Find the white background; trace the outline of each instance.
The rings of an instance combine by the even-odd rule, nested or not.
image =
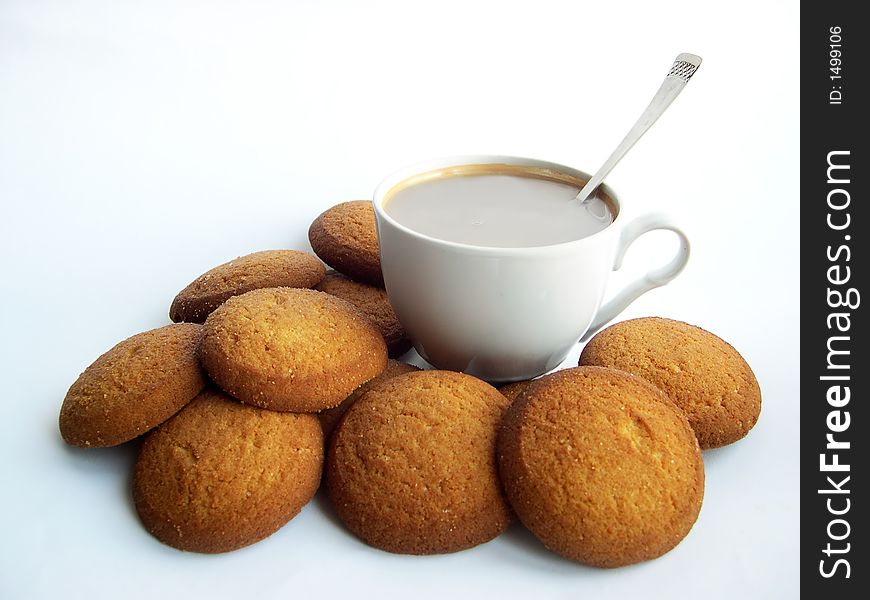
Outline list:
[[[157,2],[1,0],[0,5],[0,358],[3,415],[0,423],[0,594],[3,598],[306,597],[697,598],[793,598],[798,594],[799,99],[797,2],[523,2]],[[127,489],[133,449],[78,451],[64,446],[57,432],[57,413],[68,386],[95,357],[128,335],[167,323],[167,308],[175,293],[202,271],[235,256],[267,248],[308,248],[306,231],[314,217],[333,203],[368,196],[382,177],[406,164],[445,155],[481,152],[530,156],[594,171],[646,105],[679,51],[703,55],[704,64],[677,102],[609,177],[631,216],[655,209],[677,214],[693,241],[693,259],[678,280],[641,298],[623,316],[663,315],[703,326],[731,342],[754,367],[764,396],[762,419],[746,440],[706,454],[706,497],[699,520],[684,542],[660,560],[617,570],[596,570],[552,556],[519,526],[489,544],[458,554],[425,558],[391,555],[365,546],[340,527],[322,496],[270,539],[232,554],[210,556],[182,553],[160,544],[139,525]],[[672,250],[673,241],[650,236],[628,254],[625,269],[635,275]]]

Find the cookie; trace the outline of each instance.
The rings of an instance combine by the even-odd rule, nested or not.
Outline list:
[[[524,380],[507,384],[499,388],[499,391],[512,402],[527,389],[532,382],[532,380]]]
[[[420,370],[418,367],[405,363],[396,360],[390,359],[384,371],[379,375],[359,387],[350,395],[336,407],[324,410],[318,413],[325,436],[327,440],[337,425],[339,420],[350,407],[362,394],[374,385],[387,379],[403,374]]]
[[[348,301],[369,317],[382,334],[388,347],[389,356],[394,358],[402,355],[410,349],[411,344],[389,301],[387,294],[384,288],[354,281],[338,273],[328,273],[315,289],[325,292]]]
[[[238,403],[215,388],[207,388],[179,413],[146,437],[133,468],[133,500],[142,523],[159,540],[178,549],[206,553],[226,552],[246,546],[268,537],[295,516],[318,489],[323,459],[323,435],[315,415],[266,411]]]
[[[356,280],[378,285],[383,285],[374,212],[371,200],[357,200],[336,205],[319,215],[311,225],[308,234],[310,243],[316,255],[336,270]]]
[[[522,523],[551,550],[574,561],[601,567],[617,567],[655,558],[675,547],[687,534],[698,517],[703,497],[704,468],[698,443],[684,415],[660,390],[645,380],[619,370],[596,367],[580,367],[560,371],[534,381],[511,406],[504,418],[498,441],[500,476],[511,504]]]
[[[449,371],[421,371],[397,376],[373,385],[350,407],[331,438],[325,471],[329,495],[339,517],[353,533],[371,546],[395,553],[428,554],[456,552],[489,541],[505,530],[512,518],[497,477],[495,446],[497,428],[508,402],[495,388],[471,376]]]
[[[231,298],[208,316],[204,324],[199,354],[203,367],[222,389],[243,402],[278,411],[313,412],[336,406],[361,384],[381,373],[386,366],[387,352],[383,338],[371,322],[348,302],[318,291],[293,288],[264,288]]]
[[[101,356],[82,373],[69,389],[63,402],[59,417],[59,426],[62,437],[70,445],[82,447],[110,447],[129,441],[153,428],[172,416],[200,392],[206,383],[196,355],[202,326],[195,324],[174,324],[135,335],[119,343]]]
[[[713,334],[702,329],[682,322],[663,318],[641,318],[618,323],[601,331],[588,342],[580,357],[580,364],[613,367],[641,376],[659,387],[685,412],[702,448],[715,448],[735,442],[745,436],[758,420],[761,409],[761,394],[759,385],[749,365],[733,347]]]
[[[312,288],[325,277],[325,267],[316,257],[305,252],[293,250],[272,250],[258,252],[237,258],[214,268],[201,275],[181,291],[172,302],[170,309],[170,319],[175,322],[189,322],[202,323],[211,312],[231,297],[259,288],[284,287]]]

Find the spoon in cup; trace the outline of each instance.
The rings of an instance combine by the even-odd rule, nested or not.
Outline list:
[[[702,59],[697,55],[686,53],[681,53],[677,57],[661,86],[645,110],[629,132],[607,160],[589,180],[574,198],[582,203],[587,203],[595,189],[601,184],[603,180],[625,155],[665,111],[682,90],[700,66]]]

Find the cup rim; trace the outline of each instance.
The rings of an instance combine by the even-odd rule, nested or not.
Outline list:
[[[375,189],[372,200],[378,223],[384,222],[410,236],[440,246],[477,254],[498,255],[536,254],[568,249],[586,244],[609,233],[620,219],[622,212],[621,202],[613,190],[606,184],[601,184],[602,189],[616,205],[616,214],[610,224],[593,234],[574,240],[541,246],[509,247],[480,246],[445,240],[427,235],[410,228],[398,222],[385,211],[383,204],[388,192],[399,183],[415,175],[438,169],[473,164],[500,164],[546,168],[562,172],[587,180],[592,176],[580,170],[557,163],[531,158],[506,155],[458,155],[433,159],[407,166],[395,171],[381,181]]]

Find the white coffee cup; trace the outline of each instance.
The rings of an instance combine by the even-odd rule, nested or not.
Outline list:
[[[578,240],[538,247],[503,248],[476,246],[437,239],[412,230],[393,219],[384,209],[384,202],[396,186],[419,174],[460,165],[517,165],[549,169],[586,180],[590,175],[566,166],[527,158],[491,155],[469,155],[434,160],[403,169],[387,177],[375,190],[373,201],[386,291],[398,317],[422,357],[438,368],[465,372],[490,381],[514,381],[532,378],[555,368],[580,339],[597,331],[645,292],[668,283],[681,272],[689,259],[690,247],[685,233],[665,216],[654,212],[624,223],[621,200],[605,185],[602,190],[612,201],[613,222],[603,230]],[[658,229],[673,231],[681,241],[676,256],[665,266],[648,272],[602,305],[610,271],[619,269],[627,248],[642,234]]]

